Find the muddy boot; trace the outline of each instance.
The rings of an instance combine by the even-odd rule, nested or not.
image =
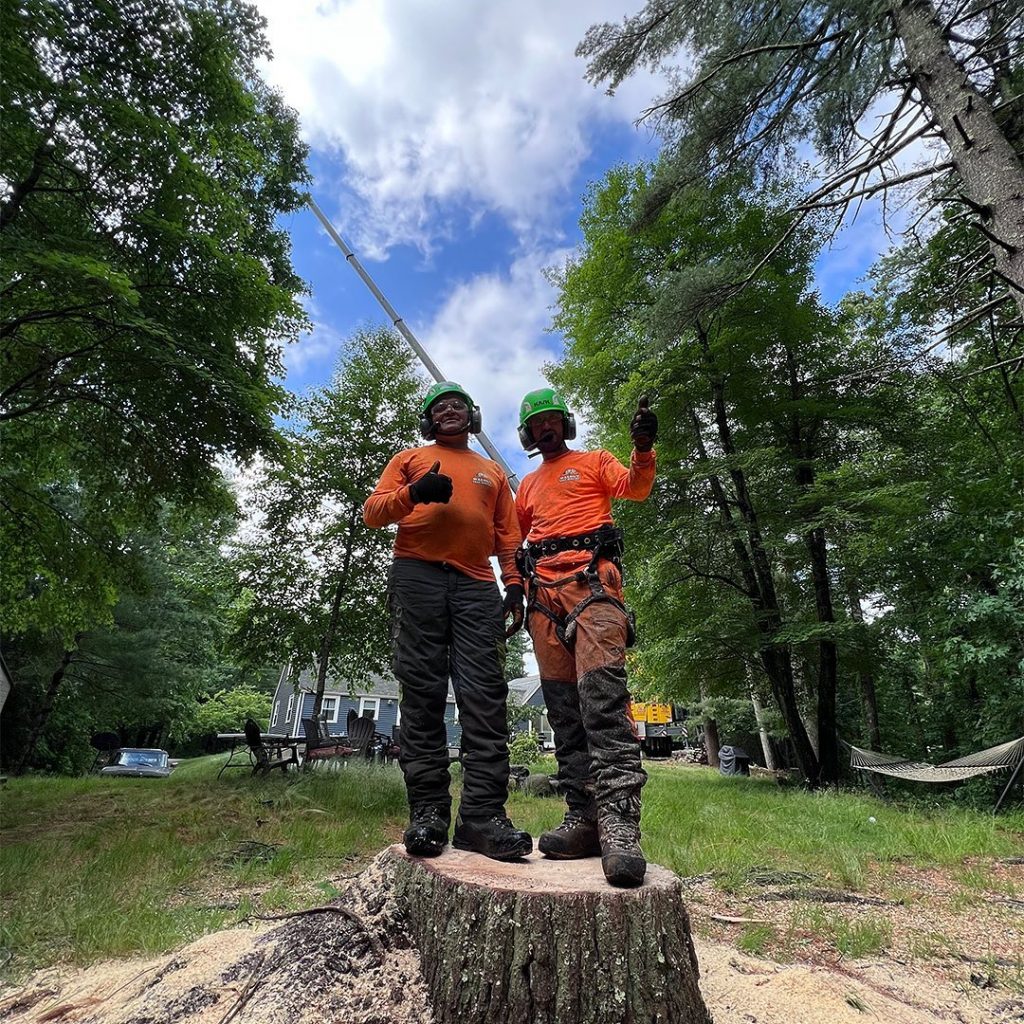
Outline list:
[[[634,796],[625,797],[599,807],[597,824],[604,874],[610,884],[621,887],[634,887],[642,884],[646,870],[646,861],[640,846],[640,800],[638,791]]]
[[[449,821],[439,807],[421,804],[412,807],[410,824],[404,834],[403,840],[407,853],[416,856],[436,856],[441,853],[448,840]]]
[[[593,814],[570,808],[559,826],[543,833],[538,839],[538,849],[545,856],[554,859],[577,859],[601,855],[601,848],[598,837],[597,822]]]
[[[532,836],[527,832],[517,829],[505,814],[498,814],[486,819],[464,818],[459,814],[453,836],[453,846],[458,849],[476,852],[500,861],[518,860],[529,855],[533,848]]]

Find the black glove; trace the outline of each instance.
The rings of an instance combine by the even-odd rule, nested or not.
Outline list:
[[[642,395],[638,402],[638,408],[630,423],[630,432],[636,452],[646,453],[651,451],[656,440],[658,428],[658,417],[648,408],[648,399],[647,395]]]
[[[438,460],[429,471],[410,485],[410,496],[414,504],[427,503],[448,503],[453,493],[453,485],[450,477],[439,473],[440,461]]]
[[[519,584],[509,584],[506,588],[502,607],[504,619],[511,615],[512,619],[511,625],[506,629],[505,637],[508,638],[522,628],[524,620],[524,587]]]

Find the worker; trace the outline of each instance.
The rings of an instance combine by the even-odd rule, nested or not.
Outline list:
[[[452,841],[456,848],[475,851],[497,860],[516,860],[532,852],[532,836],[514,826],[505,813],[509,772],[504,619],[511,614],[513,631],[523,618],[523,582],[514,557],[521,540],[507,476],[495,462],[469,449],[469,434],[481,431],[481,411],[461,385],[448,381],[431,386],[420,407],[420,430],[429,444],[397,453],[390,461],[364,507],[364,520],[370,528],[398,524],[389,581],[393,671],[400,684],[401,745],[399,759],[406,785],[411,818],[403,840],[408,853],[419,856],[437,856],[447,843],[451,816],[450,777],[445,713],[450,675],[462,730],[463,791]],[[489,559],[496,555],[505,589],[503,603]]]
[[[550,858],[571,859],[600,855],[606,879],[615,886],[641,885],[647,866],[640,844],[640,796],[646,777],[629,708],[624,651],[632,642],[633,625],[623,601],[621,565],[622,533],[612,522],[611,498],[646,499],[654,484],[657,419],[643,397],[629,427],[634,447],[628,470],[608,450],[576,451],[566,445],[577,436],[574,416],[559,393],[547,387],[527,393],[520,407],[519,436],[522,447],[540,453],[543,463],[523,480],[516,499],[516,511],[526,542],[519,559],[528,587],[527,622],[537,660],[547,715],[554,734],[559,786],[568,806],[562,824],[539,837],[538,849]]]

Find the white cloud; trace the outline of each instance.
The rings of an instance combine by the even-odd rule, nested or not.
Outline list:
[[[407,0],[257,0],[267,19],[275,58],[264,72],[299,112],[307,140],[319,151],[343,156],[346,167],[333,185],[334,199],[346,206],[343,189],[358,196],[359,247],[370,257],[380,257],[396,242],[417,244],[426,251],[445,232],[444,215],[460,209],[497,211],[523,239],[533,238],[553,205],[564,199],[588,150],[588,123],[604,117],[631,123],[656,90],[643,75],[629,81],[613,99],[583,81],[584,64],[573,53],[588,26],[597,20],[621,18],[623,8],[610,2],[555,4],[532,0],[424,5]]]

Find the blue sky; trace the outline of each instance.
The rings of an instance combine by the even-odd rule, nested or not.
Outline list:
[[[635,120],[666,86],[662,79],[641,75],[624,83],[613,98],[586,83],[575,47],[593,21],[617,20],[637,7],[618,0],[498,0],[430,5],[403,0],[259,0],[275,57],[264,72],[300,115],[318,203],[446,375],[466,386],[483,409],[485,429],[519,474],[530,469],[515,439],[516,414],[521,394],[544,383],[542,367],[561,353],[561,340],[548,332],[555,295],[542,274],[545,267],[561,263],[579,240],[577,223],[587,186],[614,164],[654,157],[658,141]],[[385,322],[384,314],[309,211],[290,218],[295,267],[311,288],[308,308],[315,330],[286,351],[287,386],[298,393],[328,381],[344,340],[361,324]],[[826,301],[834,301],[861,277],[885,241],[871,212],[841,234],[819,265],[819,285]]]

